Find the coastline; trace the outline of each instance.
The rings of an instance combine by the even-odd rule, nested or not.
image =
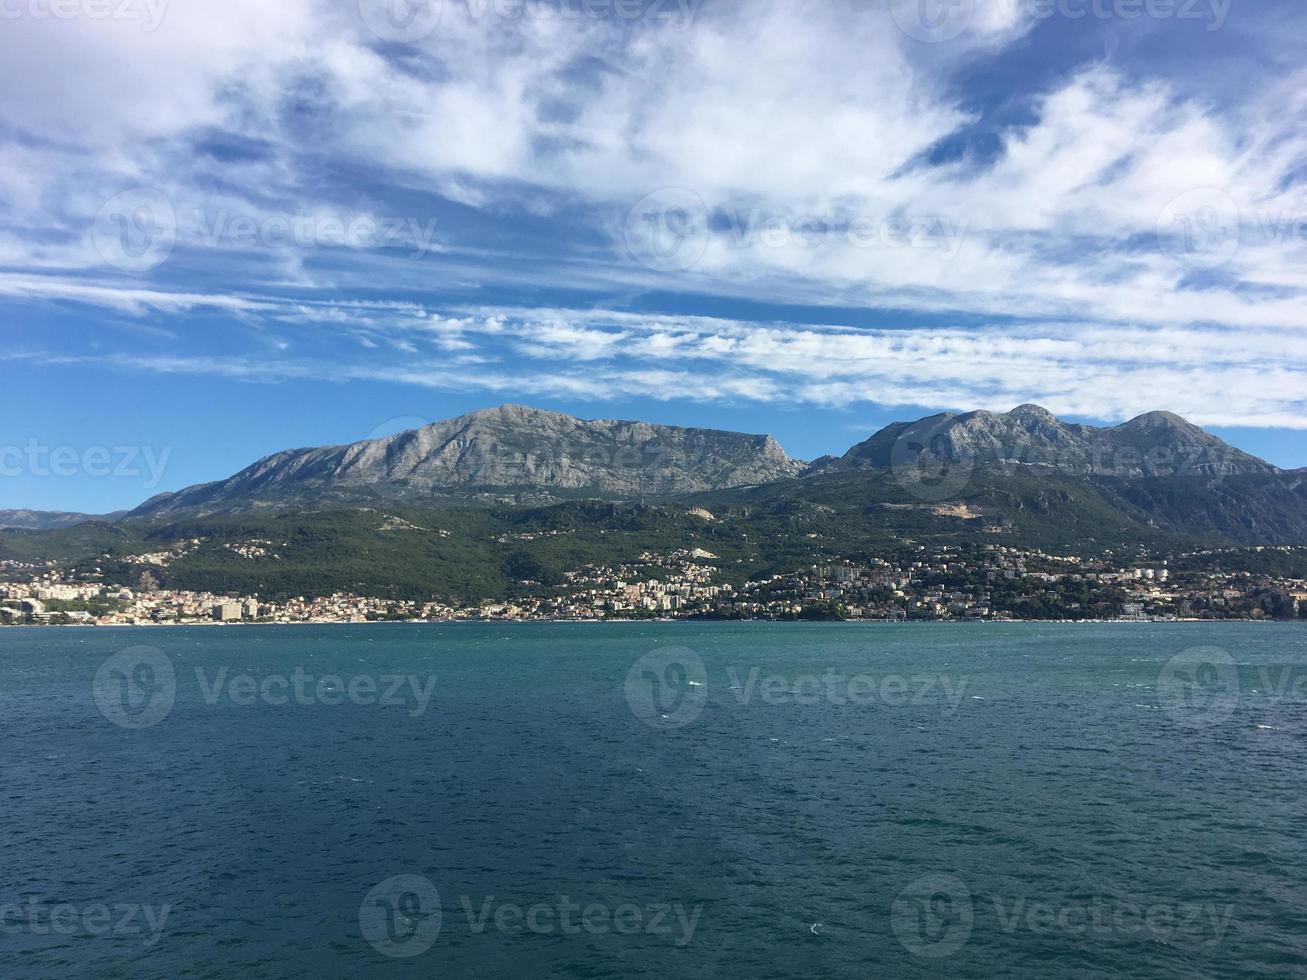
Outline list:
[[[1197,624],[1224,625],[1291,625],[1307,621],[1302,619],[1244,618],[1214,619],[1188,618],[1153,619],[944,619],[890,620],[864,619],[827,619],[815,620],[748,618],[694,618],[636,619],[550,618],[528,619],[461,619],[360,621],[321,620],[250,622],[179,622],[24,624],[0,625],[0,633],[9,630],[81,629],[85,630],[197,628],[233,628],[327,626],[379,627],[384,626],[450,626],[473,625],[527,626],[538,625],[590,625],[763,624],[783,626],[806,625],[830,625],[868,627],[942,625],[969,627],[1001,625],[1089,625],[1144,626]]]

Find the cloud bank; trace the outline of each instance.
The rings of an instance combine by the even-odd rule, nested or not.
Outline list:
[[[273,357],[183,346],[145,353],[124,342],[105,362],[145,369],[367,379],[595,398],[630,392],[653,397],[1001,408],[1036,399],[1056,411],[1109,420],[1163,404],[1205,423],[1303,428],[1307,266],[1307,74],[1292,58],[1303,20],[1291,5],[1202,5],[1192,22],[1172,12],[1070,20],[1070,8],[999,0],[960,5],[966,23],[920,24],[902,3],[563,3],[451,0],[441,3],[140,3],[121,17],[39,16],[23,4],[0,33],[0,294],[8,304],[61,303],[169,324],[191,310],[221,311],[237,339],[254,323]],[[733,319],[632,312],[667,294],[776,306],[777,314]],[[1157,35],[1173,50],[1201,44],[1224,54],[1203,74],[1135,52]],[[861,328],[828,325],[823,306],[880,311]],[[553,289],[586,296],[556,309],[507,300]],[[1058,38],[1072,28],[1112,41],[1089,55]],[[11,346],[37,358],[53,348],[11,326]],[[1027,80],[1004,68],[1020,59],[1041,70]],[[82,337],[60,345],[62,358],[82,357]]]

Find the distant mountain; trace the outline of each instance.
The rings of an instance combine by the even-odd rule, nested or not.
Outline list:
[[[94,515],[72,512],[40,511],[18,509],[14,510],[0,510],[0,529],[47,530],[68,527],[93,520],[112,521],[122,516],[127,512],[121,511],[105,515]]]
[[[356,589],[379,595],[510,596],[526,582],[559,584],[567,572],[588,564],[620,564],[643,552],[698,547],[717,555],[734,576],[768,576],[842,557],[876,555],[905,545],[994,543],[1089,555],[1213,547],[1307,544],[1307,470],[1284,471],[1240,451],[1172,414],[1152,413],[1108,429],[1062,422],[1038,407],[938,416],[890,425],[845,453],[806,465],[788,457],[771,437],[614,421],[585,421],[555,413],[506,405],[375,441],[273,454],[228,479],[153,498],[124,520],[88,520],[86,516],[0,511],[0,518],[29,529],[0,531],[0,561],[57,561],[109,582],[132,584],[144,569],[171,587],[294,595]]]
[[[335,501],[392,496],[412,498],[493,488],[544,491],[559,496],[594,494],[607,496],[676,495],[764,483],[795,476],[804,468],[769,436],[611,420],[586,421],[555,412],[508,404],[380,439],[333,447],[289,450],[265,458],[227,479],[152,498],[130,515],[143,516],[197,509],[203,511],[235,510],[265,504]]]
[[[1029,533],[1047,542],[1099,539],[1105,532],[1126,541],[1140,529],[1193,538],[1254,544],[1307,543],[1307,470],[1286,472],[1235,448],[1174,414],[1155,411],[1110,428],[1069,423],[1032,404],[1004,413],[943,414],[887,426],[839,457],[825,457],[808,465],[790,458],[771,436],[608,420],[588,421],[553,412],[507,404],[387,437],[339,446],[290,450],[267,457],[223,480],[157,496],[126,516],[172,520],[255,511],[405,506],[548,506],[571,500],[685,499],[724,493],[730,501],[766,500],[771,507],[806,501],[822,507],[839,498],[877,515],[878,534],[913,533],[923,508],[941,518],[959,514],[975,531]],[[0,526],[35,531],[69,527],[91,519],[88,515],[0,511]]]
[[[1017,515],[1045,510],[1058,525],[1088,536],[1121,520],[1175,534],[1253,544],[1307,542],[1307,481],[1299,471],[1287,472],[1239,450],[1174,414],[1151,412],[1110,428],[1063,422],[1038,405],[1023,405],[1009,412],[947,413],[887,426],[840,457],[825,457],[812,463],[804,475],[810,480],[842,474],[886,474],[918,500],[938,505],[969,500],[1015,521]]]
[[[1274,466],[1239,450],[1176,415],[1165,412],[1151,412],[1117,426],[1105,428],[1064,422],[1037,405],[1023,405],[1005,414],[977,411],[964,414],[945,413],[914,421],[891,424],[849,450],[842,458],[825,457],[811,465],[810,473],[876,468],[887,469],[915,464],[922,456],[941,461],[1051,468],[1069,474],[1127,479],[1178,476],[1219,476],[1279,473]]]

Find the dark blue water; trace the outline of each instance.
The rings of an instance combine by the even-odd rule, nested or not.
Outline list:
[[[496,625],[0,631],[0,828],[0,975],[7,977],[862,977],[1007,976],[1279,977],[1307,972],[1307,627],[1284,625],[657,625]]]

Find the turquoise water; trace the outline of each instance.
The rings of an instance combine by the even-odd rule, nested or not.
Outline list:
[[[471,624],[467,625],[0,630],[1,810],[5,845],[0,891],[0,975],[7,977],[727,977],[1008,976],[1279,977],[1307,971],[1307,628],[1297,625]]]

